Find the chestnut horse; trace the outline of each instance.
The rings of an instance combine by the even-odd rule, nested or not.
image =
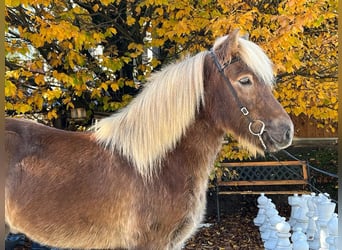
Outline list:
[[[254,154],[277,151],[290,145],[293,137],[293,125],[288,115],[272,94],[274,79],[271,62],[260,47],[238,35],[238,30],[215,41],[212,50],[201,52],[178,63],[170,65],[154,75],[139,95],[126,107],[109,117],[102,120],[88,132],[67,132],[21,119],[7,119],[5,144],[8,154],[8,174],[5,194],[6,222],[11,231],[24,233],[33,240],[52,247],[83,249],[181,249],[188,238],[194,234],[204,216],[206,204],[206,193],[209,174],[225,133],[230,133]]]

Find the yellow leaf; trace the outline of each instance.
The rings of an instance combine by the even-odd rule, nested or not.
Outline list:
[[[24,113],[28,112],[32,110],[32,107],[30,105],[23,103],[18,103],[20,104],[16,104],[15,103],[14,108],[18,113]]]
[[[101,90],[97,88],[95,89],[93,89],[91,93],[91,98],[101,97]]]
[[[45,83],[44,75],[40,74],[36,76],[35,76],[34,80],[37,85],[44,85]]]
[[[135,87],[136,86],[133,80],[126,80],[125,83],[126,86]]]
[[[5,96],[10,97],[15,97],[16,95],[17,89],[16,85],[11,82],[12,81],[6,80],[5,83]]]
[[[115,35],[116,33],[117,35],[117,30],[113,27],[111,27],[106,30],[108,31]]]
[[[119,90],[119,85],[116,83],[112,83],[110,86],[113,91],[115,91]]]
[[[100,88],[104,89],[106,92],[108,89],[108,85],[105,83],[101,83]]]
[[[156,66],[160,65],[161,62],[157,59],[158,58],[153,57],[151,63],[152,67],[158,67]]]
[[[48,120],[50,120],[58,118],[58,116],[56,110],[52,109],[54,110],[49,111],[47,115]]]
[[[101,0],[101,3],[106,6],[107,6],[115,0]]]
[[[41,110],[43,107],[44,100],[41,94],[40,94],[36,92],[33,97],[27,100],[28,103],[36,107],[36,109]]]
[[[129,50],[134,49],[139,51],[143,51],[143,45],[142,44],[134,43],[130,43],[128,46],[128,48]]]
[[[35,62],[31,64],[30,70],[34,71],[38,71],[38,72],[42,70],[43,68],[43,62],[41,61],[35,61]]]
[[[101,33],[93,33],[93,38],[94,38],[96,42],[100,42],[104,37],[105,36]]]
[[[7,78],[11,78],[18,79],[20,75],[20,74],[19,70],[14,70],[10,71],[6,71],[5,75],[6,77]]]
[[[74,109],[75,107],[73,103],[72,102],[68,102],[70,103],[67,103],[66,107],[67,111],[69,109]]]
[[[74,107],[74,105],[71,100],[71,97],[68,97],[64,98],[62,102],[66,105],[66,109],[68,110],[69,109],[73,109]]]
[[[14,107],[12,103],[8,102],[6,102],[5,105],[5,110],[14,110]]]
[[[16,7],[21,4],[21,0],[5,0],[5,5],[8,6],[12,7]]]
[[[62,93],[63,92],[59,89],[55,89],[51,90],[47,90],[43,95],[45,99],[46,98],[49,101],[54,100],[60,98],[60,97]]]
[[[138,5],[135,9],[136,14],[139,15],[140,15],[141,11],[141,7],[139,6]]]
[[[160,16],[161,16],[165,13],[164,12],[163,8],[158,8],[154,11]]]
[[[64,103],[62,104],[67,104],[71,102],[71,97],[68,97],[64,98],[62,102]]]
[[[123,57],[125,56],[121,57],[122,61],[123,61],[127,64],[132,61],[132,58],[128,57]]]
[[[17,96],[19,99],[23,99],[24,95],[24,94],[19,88],[17,92]]]
[[[131,16],[127,16],[127,22],[126,22],[128,26],[130,26],[134,24],[136,20],[134,20],[136,19]]]
[[[23,76],[28,77],[30,77],[34,74],[32,72],[28,71],[24,71],[20,74]]]
[[[96,12],[97,12],[99,8],[100,8],[98,4],[96,4],[91,8]]]

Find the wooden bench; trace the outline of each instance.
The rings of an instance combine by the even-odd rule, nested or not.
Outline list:
[[[257,195],[261,193],[270,194],[292,194],[296,193],[301,194],[310,192],[307,188],[309,183],[308,176],[308,169],[305,161],[267,161],[263,162],[239,162],[221,163],[221,167],[224,171],[222,176],[216,180],[215,184],[216,192],[216,200],[218,220],[219,220],[220,212],[219,195],[229,195],[233,194],[246,195],[252,194]]]

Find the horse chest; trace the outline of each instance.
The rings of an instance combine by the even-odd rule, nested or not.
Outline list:
[[[192,236],[196,231],[199,225],[202,221],[205,213],[206,204],[206,200],[207,180],[198,181],[194,181],[191,177],[189,182],[188,180],[188,189],[186,190],[186,194],[183,200],[185,204],[179,204],[178,209],[184,209],[181,213],[183,215],[181,219],[176,223],[172,233],[171,238],[170,245],[168,249],[181,249],[185,242],[185,240]]]

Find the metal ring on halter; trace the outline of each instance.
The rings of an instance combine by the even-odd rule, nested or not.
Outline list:
[[[264,133],[265,126],[264,122],[263,122],[260,120],[254,120],[250,122],[249,125],[249,129],[250,133],[257,136],[262,135],[263,131]],[[254,132],[252,129],[252,125],[257,123],[261,124],[261,127],[259,132]]]
[[[265,151],[266,149],[267,151],[267,148],[261,136],[263,134],[265,127],[265,125],[263,121],[259,120],[254,120],[249,123],[249,130],[252,135],[258,136],[259,139]],[[261,124],[261,127],[259,132],[254,132],[252,129],[252,125],[254,124],[257,123]]]

